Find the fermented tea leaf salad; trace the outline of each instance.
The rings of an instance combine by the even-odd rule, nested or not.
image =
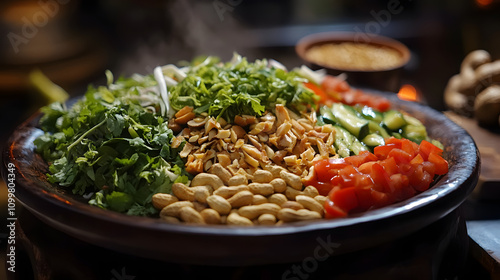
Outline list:
[[[436,177],[448,172],[448,163],[442,158],[443,146],[428,136],[425,126],[417,119],[393,108],[386,98],[372,95],[351,87],[340,77],[326,75],[323,70],[313,71],[304,66],[290,70],[274,60],[257,60],[251,63],[236,53],[229,62],[221,62],[213,56],[180,68],[172,64],[155,68],[153,73],[114,80],[113,75],[107,71],[108,86],[90,87],[84,97],[68,108],[66,104],[55,103],[43,108],[40,127],[45,133],[35,140],[37,151],[49,164],[48,181],[86,197],[90,204],[131,215],[158,216],[166,221],[206,224],[266,225],[314,219],[347,217],[350,213],[364,211],[406,199],[429,188]]]

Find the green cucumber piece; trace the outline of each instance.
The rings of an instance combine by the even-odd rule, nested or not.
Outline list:
[[[366,146],[362,143],[352,134],[344,128],[339,126],[333,126],[336,131],[334,146],[337,150],[337,153],[342,157],[346,157],[352,154],[358,155],[362,151],[367,150]]]
[[[374,121],[369,121],[369,132],[370,134],[374,133],[378,134],[383,137],[383,139],[389,138],[391,135],[386,130],[386,129]]]
[[[428,139],[427,134],[427,132],[425,126],[421,125],[416,125],[408,124],[402,128],[402,137],[406,138],[414,142],[419,143],[423,140]]]
[[[379,123],[383,121],[383,114],[380,112],[372,108],[367,106],[362,106],[364,107],[359,107],[358,113],[359,112],[363,118]]]
[[[344,134],[344,129],[338,126],[334,126],[335,132],[335,137],[334,146],[336,150],[337,154],[339,154],[342,158],[347,157],[350,155],[350,150],[347,142],[346,137]]]
[[[407,124],[405,118],[401,112],[394,110],[390,110],[386,112],[385,111],[383,118],[383,122],[388,129],[392,130],[396,130],[402,127]]]
[[[347,130],[352,134],[358,138],[364,138],[369,132],[369,128],[368,121],[358,116],[352,108],[347,108],[351,106],[349,106],[339,103],[333,103],[331,110],[334,116],[337,120],[340,125]]]
[[[321,107],[320,110],[319,109],[320,115],[324,123],[333,124],[337,124],[338,122],[334,115],[333,114],[330,108],[329,108],[325,106]]]
[[[385,144],[384,138],[380,135],[375,133],[370,133],[372,134],[369,134],[364,138],[360,141],[362,142],[366,145],[370,147],[380,146]]]

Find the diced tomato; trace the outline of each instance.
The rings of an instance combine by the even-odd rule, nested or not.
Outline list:
[[[442,150],[428,142],[419,145],[406,139],[398,139],[391,137],[386,140],[386,145],[375,147],[373,153],[366,151],[354,156],[338,159],[320,160],[315,163],[316,179],[311,185],[315,186],[321,194],[327,193],[328,197],[325,207],[327,218],[344,217],[349,213],[362,211],[383,206],[412,197],[417,193],[428,189],[435,175],[445,174],[448,170],[448,162],[441,156]]]
[[[429,173],[433,178],[436,173],[436,165],[434,163],[427,161],[425,161],[420,164],[423,166],[423,170]]]
[[[325,213],[325,218],[329,219],[336,218],[340,218],[345,217],[347,216],[347,212],[343,210],[328,199],[327,199],[324,205]]]
[[[324,196],[328,195],[328,194],[333,187],[333,186],[330,182],[312,181],[314,182],[309,182],[308,185],[311,185],[317,189],[319,194]]]
[[[419,154],[417,154],[410,162],[411,165],[413,166],[417,166],[423,163],[424,161],[423,157]]]
[[[390,175],[395,174],[399,172],[398,166],[395,159],[393,157],[389,157],[379,162],[387,173]]]
[[[372,161],[376,161],[378,158],[372,153],[368,151],[362,151],[357,155],[351,156],[344,158],[345,161],[350,164],[354,166],[354,167],[358,167],[364,163]]]
[[[372,190],[373,184],[362,187],[356,187],[355,189],[356,191],[356,195],[358,199],[358,206],[357,210],[360,211],[365,211],[373,207],[374,203],[372,195]]]
[[[390,191],[389,188],[390,178],[386,171],[384,169],[379,163],[376,163],[372,165],[372,170],[370,174],[370,176],[375,184],[374,188],[378,191],[386,192]]]
[[[401,144],[401,149],[412,156],[413,158],[418,151],[418,144],[407,139],[402,139]]]
[[[434,152],[431,152],[428,157],[429,162],[433,163],[435,167],[435,174],[442,175],[447,173],[448,171],[448,162],[444,159],[438,154]]]
[[[401,149],[395,148],[389,152],[388,158],[389,157],[393,157],[395,160],[397,164],[406,164],[410,162],[413,158],[414,157]]]
[[[413,174],[409,175],[410,183],[414,189],[421,192],[422,191],[427,190],[431,183],[433,178],[432,178],[430,174],[424,170],[422,165],[420,165],[414,170]]]
[[[381,207],[385,206],[391,203],[389,197],[386,193],[374,190],[372,190],[372,195],[374,206],[378,208]]]
[[[331,201],[338,207],[347,212],[358,207],[359,203],[358,204],[358,199],[356,195],[356,191],[354,187],[345,187],[347,188],[334,187],[330,192],[328,196],[330,201]]]
[[[385,144],[388,145],[392,145],[397,148],[401,148],[402,143],[402,139],[394,138],[396,137],[391,137],[387,139],[385,139]]]
[[[375,157],[376,155],[378,159],[382,160],[387,158],[389,154],[392,149],[397,148],[397,146],[392,144],[387,144],[386,142],[386,145],[383,145],[374,147],[374,151]]]
[[[372,161],[364,163],[358,167],[358,169],[361,173],[366,174],[370,174],[371,172],[372,166],[377,162],[375,161]]]
[[[428,156],[433,152],[440,156],[442,156],[442,154],[443,150],[429,142],[425,140],[422,140],[419,146],[419,150],[418,151],[422,156],[425,159],[423,160],[428,160]]]

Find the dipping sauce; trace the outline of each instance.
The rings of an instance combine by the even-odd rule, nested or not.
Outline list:
[[[395,49],[389,47],[363,43],[345,42],[340,43],[333,43],[317,45],[312,47],[306,51],[305,55],[307,59],[316,64],[339,69],[372,71],[390,69],[401,65],[402,58],[402,54]]]

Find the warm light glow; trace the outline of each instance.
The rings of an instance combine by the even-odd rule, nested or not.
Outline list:
[[[484,7],[489,5],[492,4],[493,0],[475,0],[476,4],[479,6]]]
[[[418,101],[418,94],[416,89],[414,86],[407,84],[406,84],[402,86],[398,93],[398,98],[403,100],[412,101]]]

